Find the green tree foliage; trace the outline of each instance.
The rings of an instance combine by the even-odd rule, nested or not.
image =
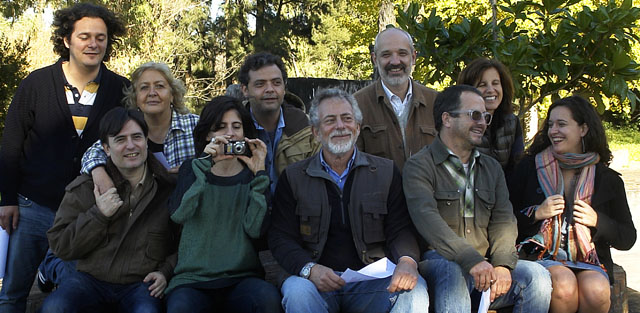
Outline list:
[[[2,136],[2,132],[4,128],[4,122],[8,108],[14,93],[20,82],[27,74],[26,67],[27,65],[26,54],[29,49],[28,42],[24,42],[10,43],[4,35],[0,35],[0,139]]]
[[[405,29],[414,35],[419,56],[414,76],[430,84],[446,80],[454,81],[462,68],[472,60],[481,56],[499,59],[510,68],[516,89],[516,104],[520,106],[519,114],[521,118],[533,106],[539,104],[548,97],[557,97],[569,93],[579,93],[594,99],[601,114],[606,109],[605,100],[612,97],[634,110],[638,99],[630,85],[640,77],[640,69],[632,54],[632,44],[638,42],[636,22],[640,16],[640,8],[633,7],[631,0],[618,3],[612,0],[592,8],[588,6],[576,7],[578,0],[543,0],[539,3],[531,1],[506,1],[498,4],[498,18],[495,28],[489,18],[457,16],[441,16],[434,7],[427,15],[421,13],[421,4],[412,3],[407,10],[399,10],[398,23]]]

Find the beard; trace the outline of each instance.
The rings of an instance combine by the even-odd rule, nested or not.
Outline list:
[[[326,149],[333,154],[339,155],[344,154],[348,152],[352,149],[356,142],[357,138],[353,133],[346,130],[335,130],[330,133],[327,140],[320,134],[320,140],[324,149]],[[332,142],[331,138],[335,136],[342,136],[344,135],[351,135],[350,140],[337,143]]]
[[[378,67],[381,76],[386,85],[395,86],[399,86],[407,83],[410,75],[406,65],[402,63],[394,65],[389,64],[383,68]],[[389,72],[395,69],[401,69],[401,73],[394,73],[393,77]],[[402,74],[399,77],[398,74]]]

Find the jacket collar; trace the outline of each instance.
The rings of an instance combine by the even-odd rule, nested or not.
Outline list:
[[[306,174],[312,177],[324,178],[332,181],[332,179],[328,173],[324,169],[321,163],[320,154],[323,151],[321,150],[315,154],[305,170]],[[370,164],[368,160],[363,153],[361,153],[357,148],[353,151],[356,153],[350,172],[351,174],[357,167],[364,166],[369,166]]]
[[[410,78],[411,85],[412,91],[411,106],[414,107],[423,106],[427,106],[427,102],[425,97],[423,93],[417,91],[418,86],[419,84],[414,80]],[[390,101],[387,97],[382,84],[381,78],[377,78],[379,79],[375,82],[375,87],[376,99],[380,100],[382,98],[383,103],[390,105]]]
[[[448,159],[449,155],[451,154],[449,149],[446,146],[441,140],[439,134],[429,146],[430,151],[435,164],[439,165],[443,162]],[[480,155],[478,151],[474,148],[471,154],[470,158],[476,158]]]

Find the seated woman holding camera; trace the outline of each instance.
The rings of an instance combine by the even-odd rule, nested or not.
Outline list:
[[[269,185],[269,179],[265,171],[266,144],[255,138],[256,131],[249,113],[237,99],[220,95],[206,105],[194,130],[196,150],[201,157],[184,162],[179,171],[178,184],[170,200],[171,219],[182,226],[182,230],[175,273],[166,290],[168,312],[208,312],[214,307],[230,312],[281,312],[280,295],[275,286],[262,280],[263,271],[254,243],[261,235],[263,223],[268,213],[265,194]]]

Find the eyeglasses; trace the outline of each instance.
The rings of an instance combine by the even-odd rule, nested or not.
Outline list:
[[[491,113],[487,112],[483,112],[476,110],[468,110],[466,111],[452,111],[447,113],[452,114],[468,114],[471,119],[476,122],[481,122],[484,118],[484,122],[489,126],[492,120],[492,116]]]

